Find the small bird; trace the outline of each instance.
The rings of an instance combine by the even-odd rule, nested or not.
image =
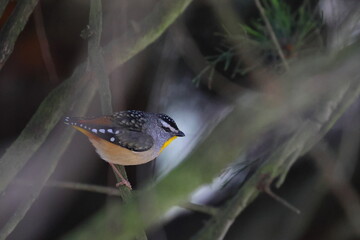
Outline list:
[[[139,165],[150,161],[154,159],[177,137],[184,137],[185,135],[177,126],[174,120],[170,117],[161,113],[151,113],[135,110],[128,110],[126,111],[116,112],[110,115],[95,117],[65,117],[64,123],[72,126],[87,136],[101,158],[108,162],[116,173],[122,180],[116,185],[127,185],[131,190],[131,185],[121,174],[113,164],[128,165]]]

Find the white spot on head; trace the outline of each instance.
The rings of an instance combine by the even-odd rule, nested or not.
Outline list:
[[[99,132],[104,133],[105,133],[105,129],[99,129]]]
[[[110,139],[111,142],[114,142],[115,140],[114,136],[113,138],[112,136]]]
[[[113,133],[113,130],[112,129],[108,129],[106,130],[110,133]]]
[[[92,129],[92,132],[97,133],[97,129]]]

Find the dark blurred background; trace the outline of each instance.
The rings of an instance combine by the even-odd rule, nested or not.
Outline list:
[[[273,46],[267,47],[271,40],[257,39],[248,32],[249,41],[259,41],[252,47],[257,49],[251,58],[256,58],[261,63],[259,68],[247,64],[243,57],[231,50],[235,36],[226,38],[227,30],[218,17],[218,4],[200,0],[193,2],[159,39],[111,73],[110,80],[113,107],[114,111],[133,109],[166,113],[175,119],[180,129],[186,133],[186,138],[175,140],[156,161],[140,166],[126,168],[131,183],[136,189],[167,174],[183,160],[224,116],[230,111],[234,97],[232,93],[240,94],[247,91],[271,91],[271,87],[258,78],[270,71],[269,77],[281,75],[284,70]],[[0,157],[21,132],[46,96],[71,74],[76,66],[87,58],[87,40],[79,36],[87,25],[89,16],[89,2],[76,0],[41,0],[17,41],[13,52],[0,73]],[[343,203],[330,191],[318,166],[311,155],[305,155],[295,163],[282,187],[276,193],[300,209],[302,213],[297,215],[265,194],[261,194],[237,219],[224,239],[292,239],[301,240],[324,239],[359,239],[344,211]],[[60,239],[78,227],[109,202],[120,201],[119,197],[102,194],[48,186],[43,189],[39,197],[8,239]],[[295,36],[300,25],[291,26],[290,35],[278,36],[289,63],[301,57],[323,52],[335,44],[332,38],[340,21],[360,6],[357,1],[337,1],[333,0],[315,1],[285,1],[293,16],[305,4],[313,25],[306,38],[299,45]],[[116,181],[107,163],[99,158],[92,146],[84,136],[77,132],[49,181],[75,182],[114,187]],[[103,29],[101,45],[105,45],[118,36],[126,36],[128,27],[137,30],[138,24],[152,9],[156,1],[138,0],[134,1],[103,1]],[[346,180],[355,192],[359,191],[360,183],[358,158],[359,154],[359,99],[327,134],[325,140],[334,152],[344,149],[344,138],[349,137],[357,148],[349,150],[344,166]],[[188,240],[201,229],[209,218],[207,214],[176,208],[169,212],[162,223],[148,230],[148,238],[155,240]],[[0,199],[0,226],[4,225],[18,205],[27,186],[21,180],[31,182],[32,176],[40,172],[47,153],[36,153],[25,166],[12,185]],[[218,183],[192,195],[193,201],[218,206],[223,205],[256,169],[256,165],[252,168],[241,171],[226,187]],[[230,5],[241,21],[238,27],[250,26],[255,30],[261,16],[253,0],[233,0]],[[38,31],[45,31],[53,68],[51,69],[41,47],[44,43]],[[87,115],[101,115],[99,95],[92,99]],[[5,23],[17,3],[11,0],[0,20],[1,26]],[[358,41],[359,25],[358,21],[354,26],[352,38],[347,44]],[[55,130],[48,138],[55,138],[66,127],[60,122]],[[222,82],[230,83],[233,87],[231,92],[221,91]],[[262,141],[270,152],[270,136]],[[42,148],[51,150],[52,142],[48,141]],[[253,151],[260,156],[263,151],[255,146]],[[264,6],[271,8],[271,1],[263,1]]]

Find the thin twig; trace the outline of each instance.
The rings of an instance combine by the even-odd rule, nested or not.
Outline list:
[[[269,188],[271,187],[268,187],[264,189],[265,194],[266,193],[272,198],[277,201],[284,206],[290,210],[297,214],[300,214],[301,212],[300,210],[291,204],[287,201],[276,194]]]
[[[51,187],[68,189],[73,190],[90,192],[92,193],[105,194],[110,196],[121,197],[122,195],[117,188],[87,184],[75,182],[61,181],[48,181],[44,187]],[[178,206],[189,210],[206,214],[211,215],[217,215],[218,209],[214,207],[187,202]],[[16,183],[26,186],[34,186],[34,183],[23,180],[17,180]]]
[[[301,213],[299,209],[298,209],[287,201],[276,194],[272,191],[271,187],[271,183],[273,179],[268,175],[264,175],[264,176],[260,181],[258,185],[258,189],[263,192],[267,194],[272,198],[277,201],[284,206],[290,210],[296,213],[296,214],[300,214]]]
[[[45,66],[49,75],[49,78],[52,83],[58,83],[59,79],[50,49],[49,44],[44,25],[43,16],[41,7],[41,3],[39,3],[35,9],[34,12],[34,17],[35,27],[38,38],[39,43],[44,63]]]
[[[255,0],[255,3],[257,7],[258,8],[267,28],[270,35],[272,41],[275,46],[282,61],[286,70],[289,71],[289,66],[284,54],[279,43],[275,33],[274,32],[269,20],[266,15],[265,10],[262,5],[260,1],[261,0]]]
[[[75,182],[61,181],[48,181],[45,186],[46,187],[51,187],[68,189],[72,190],[83,191],[101,194],[105,194],[107,195],[121,197],[121,195],[118,190],[118,189],[112,187],[100,186],[91,184],[87,184]],[[32,186],[35,184],[34,183],[23,180],[17,180],[16,183],[27,186]]]
[[[49,187],[65,188],[69,189],[85,191],[94,193],[105,194],[107,195],[121,197],[121,195],[118,189],[112,187],[100,186],[89,184],[88,184],[73,182],[53,181],[50,181],[45,185]]]
[[[39,0],[29,0],[25,1],[18,1],[14,10],[9,18],[1,30],[0,35],[0,70],[2,69],[5,63],[12,52],[14,48],[16,40],[22,31],[26,24],[38,1]]]

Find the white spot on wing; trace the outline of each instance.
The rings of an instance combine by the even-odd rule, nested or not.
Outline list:
[[[92,132],[97,133],[97,129],[92,129]]]
[[[115,140],[114,136],[113,138],[112,136],[110,139],[111,142],[114,142]]]
[[[99,129],[99,132],[104,133],[105,133],[105,129]]]
[[[112,129],[108,129],[106,130],[110,133],[113,133],[113,130]]]

